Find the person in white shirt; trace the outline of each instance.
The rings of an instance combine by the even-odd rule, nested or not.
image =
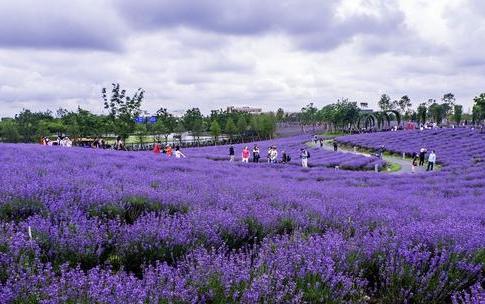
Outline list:
[[[270,153],[270,157],[271,163],[277,163],[278,152],[276,147],[274,146],[273,146]]]
[[[177,158],[185,158],[186,156],[181,152],[179,147],[178,146],[176,147],[175,156]]]
[[[428,158],[428,164],[426,172],[427,171],[433,171],[435,163],[436,163],[436,156],[435,149],[434,151],[433,149]]]
[[[308,166],[308,158],[310,157],[309,153],[306,149],[302,148],[300,152],[300,156],[302,167],[307,168]]]
[[[70,147],[68,148],[72,147],[72,141],[67,137],[65,137],[65,147]]]

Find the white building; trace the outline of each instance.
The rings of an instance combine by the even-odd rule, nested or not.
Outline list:
[[[240,107],[231,106],[227,107],[227,112],[231,113],[232,112],[242,112],[252,114],[260,114],[262,113],[262,109],[260,108],[258,108],[246,106]]]

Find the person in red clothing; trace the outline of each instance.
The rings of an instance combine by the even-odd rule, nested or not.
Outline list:
[[[160,146],[156,143],[154,146],[153,152],[156,154],[159,154],[160,152]]]
[[[169,157],[171,157],[173,153],[172,147],[169,145],[167,146],[165,152],[166,150],[166,155]]]
[[[249,158],[250,152],[247,146],[243,149],[242,154],[242,161],[243,163],[247,163],[249,162]]]

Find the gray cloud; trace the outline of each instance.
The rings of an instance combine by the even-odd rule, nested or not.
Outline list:
[[[287,110],[297,110],[310,100],[321,106],[344,96],[374,105],[382,93],[389,93],[395,98],[407,94],[416,102],[441,96],[451,90],[468,109],[472,98],[482,90],[484,81],[484,58],[481,51],[485,39],[484,4],[480,0],[444,1],[449,5],[440,11],[442,2],[411,3],[407,0],[339,0],[335,1],[313,0],[235,0],[231,1],[201,0],[140,0],[136,1],[120,0],[0,0],[0,115],[12,115],[26,106],[34,110],[54,109],[60,107],[75,109],[78,105],[98,113],[103,111],[99,90],[115,81],[130,90],[142,87],[147,91],[144,109],[155,112],[161,105],[172,110],[199,107],[203,111],[233,105],[257,105],[269,110],[282,106]]]
[[[126,28],[121,20],[107,6],[108,2],[103,0],[99,1],[92,0],[76,1],[51,0],[47,1],[37,0],[16,0],[14,1],[0,1],[0,47],[21,48],[47,48],[70,49],[86,49],[119,50],[122,46],[121,37]]]
[[[269,0],[236,0],[232,1],[202,0],[195,1],[185,0],[141,0],[137,1],[121,0],[119,8],[121,14],[138,29],[147,30],[153,30],[169,27],[189,27],[197,30],[214,32],[223,35],[247,35],[252,36],[273,33],[283,33],[293,38],[298,47],[311,51],[330,50],[349,40],[355,35],[364,34],[388,34],[398,30],[404,20],[402,13],[394,6],[384,5],[382,1],[367,2],[367,6],[371,9],[380,11],[379,16],[362,13],[355,13],[344,18],[338,18],[335,13],[342,1],[309,0],[305,1],[291,0],[287,1]]]

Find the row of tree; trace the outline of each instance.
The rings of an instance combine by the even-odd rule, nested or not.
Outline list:
[[[235,136],[257,138],[270,138],[275,134],[277,122],[288,122],[297,123],[301,126],[322,126],[328,129],[372,128],[383,128],[393,120],[398,122],[409,121],[420,123],[431,121],[440,124],[445,120],[460,124],[465,118],[475,124],[481,123],[485,118],[485,92],[475,97],[472,115],[463,114],[463,106],[456,104],[455,96],[451,93],[444,94],[439,102],[433,99],[420,103],[414,110],[410,98],[406,95],[393,101],[386,93],[382,95],[378,101],[379,111],[366,111],[358,107],[357,103],[344,98],[319,109],[312,103],[302,108],[300,112],[289,115],[280,108],[274,113],[255,115],[243,112],[223,110],[214,110],[208,115],[203,115],[198,108],[188,109],[182,117],[176,117],[165,108],[160,108],[155,114],[155,120],[151,122],[145,121],[141,123],[136,119],[147,113],[141,109],[145,91],[140,88],[133,95],[129,95],[119,84],[113,84],[110,91],[103,87],[102,94],[103,105],[109,114],[98,115],[79,107],[76,112],[63,109],[55,111],[35,112],[25,109],[13,118],[4,118],[0,123],[0,137],[3,141],[14,142],[34,142],[45,136],[51,136],[57,134],[65,134],[75,139],[86,137],[109,137],[120,136],[125,139],[130,135],[137,135],[142,143],[147,135],[154,135],[157,141],[167,141],[171,134],[178,134],[180,139],[182,133],[189,132],[198,140],[202,135],[212,135],[216,141],[223,135],[232,140]]]
[[[277,120],[284,116],[284,112],[279,111],[275,114],[271,113],[256,115],[237,111],[213,110],[210,115],[204,116],[198,108],[188,109],[182,117],[176,117],[165,108],[160,108],[154,115],[155,119],[151,122],[140,118],[146,113],[142,108],[142,104],[144,97],[144,91],[140,88],[131,96],[117,84],[113,84],[110,93],[103,87],[102,94],[103,105],[109,114],[99,115],[78,107],[77,111],[69,111],[65,109],[58,109],[54,114],[52,111],[36,112],[26,109],[22,111],[13,118],[4,118],[0,123],[0,136],[3,141],[12,142],[36,142],[43,137],[64,134],[74,139],[98,137],[112,137],[119,136],[125,139],[131,135],[137,135],[142,143],[147,135],[155,135],[155,139],[159,141],[167,141],[170,134],[177,134],[180,139],[182,133],[189,132],[198,140],[202,135],[211,135],[217,140],[223,133],[231,140],[235,137],[271,138],[275,133]]]
[[[451,92],[443,95],[440,101],[433,99],[421,103],[413,110],[411,99],[406,94],[399,99],[393,100],[386,94],[382,94],[378,102],[379,111],[372,111],[359,108],[356,102],[351,102],[347,99],[339,100],[335,103],[329,104],[319,109],[311,103],[301,109],[299,116],[299,120],[302,125],[310,125],[314,127],[320,125],[330,130],[345,129],[377,128],[381,129],[390,126],[390,121],[397,121],[397,125],[405,121],[411,121],[419,124],[423,124],[427,122],[434,122],[440,125],[446,121],[447,123],[452,122],[459,124],[465,120],[475,124],[480,124],[485,118],[485,92],[474,98],[473,114],[463,114],[463,106],[456,104],[456,98]]]

